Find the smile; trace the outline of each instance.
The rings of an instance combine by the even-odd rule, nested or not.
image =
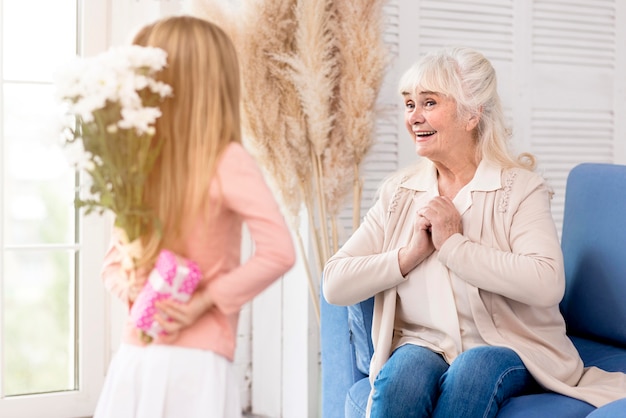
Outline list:
[[[436,131],[432,130],[434,131],[420,131],[414,132],[417,137],[423,137],[430,136],[438,132]]]

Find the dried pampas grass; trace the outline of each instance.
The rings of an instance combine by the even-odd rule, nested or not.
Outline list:
[[[336,156],[326,160],[329,166],[326,171],[339,171],[345,173],[347,177],[353,179],[352,184],[346,183],[334,186],[332,177],[327,180],[326,190],[330,214],[336,218],[352,185],[353,195],[353,230],[357,227],[360,221],[360,208],[362,185],[360,174],[360,166],[373,144],[377,112],[376,105],[378,96],[390,58],[383,40],[384,26],[384,0],[343,0],[333,3],[339,24],[335,28],[340,60],[340,72],[336,105],[336,124],[331,136],[328,153]],[[367,22],[367,30],[363,30],[363,22]]]
[[[285,74],[292,83],[299,99],[306,125],[306,135],[299,140],[304,143],[308,143],[310,160],[308,164],[313,174],[311,187],[312,193],[305,196],[305,204],[310,215],[317,215],[317,219],[311,216],[309,218],[311,225],[322,236],[315,245],[318,255],[319,265],[330,257],[328,229],[324,224],[327,218],[325,196],[323,189],[323,155],[329,141],[334,122],[332,104],[338,73],[337,69],[338,59],[336,52],[337,48],[331,28],[337,23],[331,8],[333,0],[299,0],[295,9],[295,18],[298,24],[295,34],[295,48],[291,54],[276,57],[289,66]]]
[[[354,227],[358,226],[361,186],[360,165],[373,144],[377,98],[385,73],[388,56],[383,40],[383,0],[242,0],[238,10],[227,9],[220,1],[192,0],[192,13],[218,24],[230,35],[237,48],[242,72],[244,142],[268,175],[268,180],[277,194],[289,223],[297,237],[301,255],[305,258],[310,292],[319,321],[319,303],[317,282],[325,263],[338,246],[336,218],[353,190]],[[303,205],[306,209],[315,263],[309,262],[300,231],[300,215]]]

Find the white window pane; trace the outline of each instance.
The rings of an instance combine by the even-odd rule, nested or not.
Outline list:
[[[9,80],[40,81],[51,81],[55,70],[65,61],[76,54],[76,0],[9,0],[3,2],[2,21],[0,25],[3,41],[2,46],[4,79]]]
[[[54,98],[54,73],[75,56],[78,50],[92,55],[106,49],[108,43],[110,2],[106,0],[0,0],[0,403],[0,418],[50,417],[63,418],[91,416],[106,372],[108,347],[105,338],[105,295],[99,280],[81,280],[97,277],[106,248],[110,224],[97,217],[79,217],[73,202],[76,189],[76,175],[65,159],[58,143],[58,127],[51,119],[58,111],[58,104]]]
[[[23,250],[5,251],[5,262],[3,271],[4,289],[4,298],[2,305],[4,312],[2,328],[5,343],[3,365],[3,382],[4,392],[6,396],[72,390],[76,388],[75,373],[76,365],[74,343],[75,290],[74,281],[74,252],[65,250],[48,251]]]
[[[73,203],[75,179],[74,172],[68,164],[57,141],[58,133],[52,120],[55,104],[52,98],[52,87],[47,85],[27,84],[8,84],[4,88],[4,116],[5,126],[4,137],[6,157],[6,165],[4,190],[5,194],[5,244],[10,245],[41,244],[50,243],[74,243],[75,212]]]

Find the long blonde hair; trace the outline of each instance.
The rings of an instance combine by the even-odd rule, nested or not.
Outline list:
[[[497,80],[495,70],[487,58],[481,53],[470,48],[460,47],[453,47],[439,50],[426,55],[404,73],[399,84],[399,92],[431,91],[440,93],[455,100],[459,114],[475,115],[480,118],[476,129],[477,151],[477,161],[484,159],[506,168],[519,167],[532,170],[535,166],[535,157],[526,152],[515,156],[508,146],[510,132],[506,125],[500,98],[497,89]]]
[[[189,221],[210,210],[208,198],[210,185],[215,175],[218,159],[229,143],[234,142],[241,143],[240,112],[240,88],[239,67],[235,49],[230,39],[222,29],[210,22],[190,16],[176,16],[160,20],[142,28],[133,39],[134,44],[161,48],[167,52],[167,66],[157,78],[173,87],[173,97],[166,99],[161,105],[162,116],[157,120],[155,141],[162,140],[162,149],[145,187],[144,198],[160,221],[160,227],[152,226],[142,238],[144,253],[139,264],[149,264],[154,260],[160,249],[167,247],[174,250],[181,237],[191,227]]]

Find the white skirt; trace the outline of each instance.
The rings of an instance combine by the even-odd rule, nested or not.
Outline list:
[[[226,359],[210,351],[160,345],[151,345],[144,347],[122,344],[112,360],[107,375],[93,418],[238,418],[242,417],[237,380],[231,363]]]

